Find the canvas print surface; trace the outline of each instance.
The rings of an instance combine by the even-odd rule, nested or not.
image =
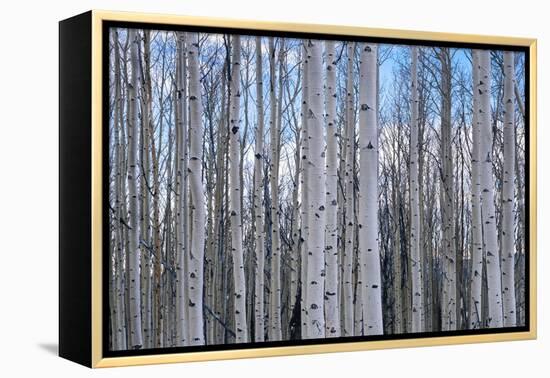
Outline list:
[[[373,336],[433,335],[526,326],[526,185],[525,52],[426,44],[406,44],[343,38],[320,40],[314,36],[255,35],[110,27],[108,34],[108,252],[108,322],[105,326],[109,351],[221,345],[325,340],[358,341]]]

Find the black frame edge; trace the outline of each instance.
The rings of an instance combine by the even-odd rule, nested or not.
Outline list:
[[[92,74],[91,70],[92,46],[92,12],[90,11],[59,22],[59,356],[85,366],[92,367],[91,284],[91,119]]]

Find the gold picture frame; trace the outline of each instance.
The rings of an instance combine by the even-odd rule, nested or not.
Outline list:
[[[89,117],[91,134],[86,134],[90,139],[90,189],[89,258],[77,265],[61,250],[60,289],[60,355],[93,368],[198,361],[338,352],[361,351],[365,350],[505,341],[536,339],[537,333],[537,266],[536,261],[537,237],[537,39],[371,28],[364,27],[255,21],[140,13],[117,12],[94,10],[83,15],[86,20],[84,30],[89,26],[90,88]],[[482,334],[367,341],[244,349],[237,349],[113,357],[104,357],[103,346],[104,309],[103,270],[104,185],[103,180],[103,109],[104,93],[103,76],[104,56],[103,43],[105,36],[104,23],[110,21],[134,23],[195,26],[271,32],[294,32],[363,37],[392,38],[402,40],[466,43],[484,45],[520,46],[528,49],[529,63],[529,99],[527,112],[529,119],[529,154],[527,158],[529,173],[528,197],[529,231],[528,235],[529,249],[528,271],[529,331]],[[71,279],[68,269],[79,271],[89,270],[89,293],[83,293],[84,300],[89,301],[90,315],[82,320],[85,324],[69,325],[69,319],[78,315],[72,307],[72,303],[64,302],[64,296],[70,297],[76,295],[70,291]],[[91,345],[83,352],[71,352],[78,343],[76,337]],[[64,42],[62,34],[74,29],[63,30],[62,20],[60,37],[61,47],[70,48],[72,41]],[[60,114],[64,112],[70,101],[75,101],[61,95]],[[61,239],[65,238],[69,229],[61,228]],[[76,193],[71,196],[67,195],[67,200],[79,200]],[[80,329],[86,336],[73,334]],[[64,185],[62,169],[61,185]],[[89,320],[89,328],[83,329]],[[61,135],[65,131],[62,124]],[[67,168],[67,178],[71,174]],[[60,75],[64,74],[62,65]],[[73,248],[72,253],[79,252]]]

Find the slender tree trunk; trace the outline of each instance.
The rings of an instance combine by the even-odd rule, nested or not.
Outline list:
[[[354,181],[355,137],[355,127],[353,85],[353,67],[354,61],[355,43],[349,43],[348,47],[346,87],[346,119],[345,152],[345,170],[344,174],[345,188],[345,198],[344,231],[345,235],[344,252],[343,294],[344,298],[344,323],[343,336],[354,336],[354,304],[353,281],[353,263],[355,251],[355,220],[354,197]]]
[[[519,230],[517,238],[517,249],[516,290],[516,297],[517,325],[521,326],[525,325],[526,310],[525,301],[525,271],[525,230]],[[516,145],[516,158],[515,167],[517,184],[517,191],[518,195],[517,199],[518,213],[518,224],[525,224],[524,183],[522,177],[522,173],[525,172],[525,164],[521,170],[519,155],[517,151],[520,146]],[[516,97],[516,101],[520,102],[521,98]]]
[[[377,99],[378,85],[377,75],[378,67],[378,46],[374,44],[365,44],[361,46],[359,100],[360,106],[359,133],[360,165],[359,210],[358,224],[359,230],[359,256],[362,275],[361,279],[363,312],[364,334],[369,335],[377,335],[383,333],[381,286],[381,270],[378,237],[378,107]]]
[[[276,213],[278,222],[277,227],[278,231],[277,234],[279,249],[276,257],[277,267],[275,278],[277,291],[280,293],[276,296],[276,306],[274,307],[279,309],[275,312],[278,319],[276,319],[277,336],[282,339],[287,337],[286,331],[288,327],[285,327],[283,332],[283,323],[285,320],[286,311],[282,311],[285,307],[288,309],[288,303],[285,299],[288,291],[286,286],[287,280],[285,279],[288,274],[287,266],[283,266],[284,259],[283,254],[285,250],[281,244],[282,234],[286,234],[286,230],[281,228],[281,222],[285,222],[284,214],[282,212],[283,208],[281,203],[279,189],[277,195],[277,211]],[[275,171],[277,186],[279,185],[279,176],[281,155],[280,151],[281,141],[281,132],[283,125],[283,110],[284,84],[285,47],[285,38],[279,39],[278,64],[279,73],[278,80],[278,89],[276,115],[277,147],[277,158]]]
[[[494,197],[494,183],[492,174],[493,162],[492,152],[493,138],[491,119],[490,91],[491,87],[491,69],[490,52],[482,49],[479,53],[480,67],[480,132],[481,136],[480,145],[480,159],[481,191],[483,230],[483,235],[486,257],[489,312],[485,321],[486,326],[490,328],[499,328],[503,326],[503,312],[501,282],[501,272],[497,236]]]
[[[257,120],[255,148],[254,184],[255,246],[256,267],[255,274],[255,341],[260,342],[264,341],[265,332],[264,297],[265,288],[264,283],[264,263],[265,255],[264,246],[265,242],[264,231],[264,213],[262,201],[262,192],[264,157],[263,139],[264,135],[263,84],[262,46],[262,41],[261,37],[256,37],[256,82]]]
[[[482,230],[481,207],[480,174],[480,158],[479,154],[480,146],[479,101],[479,54],[477,50],[472,50],[473,107],[472,122],[472,228],[472,256],[470,284],[470,296],[469,329],[477,329],[482,327],[481,306],[482,284],[483,260],[483,247]]]
[[[165,209],[167,216],[173,221],[166,228],[166,233],[171,232],[166,240],[167,248],[166,255],[167,263],[174,274],[167,274],[167,278],[170,289],[172,295],[167,295],[166,317],[166,321],[170,328],[167,332],[168,340],[170,346],[183,346],[183,340],[186,340],[185,332],[187,323],[183,296],[184,296],[183,286],[178,284],[184,280],[183,267],[179,265],[180,247],[179,238],[180,227],[179,198],[178,192],[180,187],[179,164],[179,148],[180,132],[178,124],[182,122],[179,114],[177,92],[177,84],[173,84],[172,89],[171,98],[171,114],[175,127],[169,127],[168,138],[170,142],[168,146],[169,152],[167,164],[168,164],[167,171],[170,189],[167,194],[167,201]]]
[[[147,225],[147,241],[149,248],[147,263],[147,299],[150,303],[145,306],[148,310],[146,323],[149,328],[149,348],[158,346],[157,330],[160,307],[160,288],[159,284],[161,267],[159,256],[161,252],[161,247],[159,231],[159,219],[158,176],[158,158],[155,147],[153,102],[154,100],[151,58],[151,30],[144,30],[144,36],[144,89],[145,97],[143,115],[145,130],[144,138],[148,142],[143,150],[146,157],[144,164],[146,183],[146,205],[147,213],[144,217]],[[159,119],[164,116],[162,106],[159,110]]]
[[[140,262],[139,228],[138,217],[138,195],[137,191],[138,169],[138,142],[138,101],[139,71],[139,58],[138,53],[139,37],[135,30],[130,29],[129,33],[131,60],[131,76],[128,85],[129,90],[128,129],[129,150],[128,153],[128,182],[129,204],[129,257],[128,277],[130,284],[129,291],[130,309],[129,307],[130,329],[129,347],[132,349],[140,349],[143,345],[142,329],[141,329]]]
[[[504,128],[503,132],[504,136],[503,157],[502,220],[503,225],[501,238],[502,244],[501,264],[502,270],[504,327],[516,327],[516,322],[515,270],[514,270],[516,250],[514,232],[514,201],[515,159],[515,108],[514,95],[515,79],[514,56],[514,52],[504,51],[504,58]]]
[[[115,65],[114,71],[115,89],[114,142],[115,149],[114,166],[115,194],[115,254],[114,258],[116,275],[115,278],[115,297],[116,301],[115,308],[116,315],[114,332],[114,346],[115,350],[123,350],[127,349],[126,310],[125,306],[126,300],[124,285],[124,239],[121,225],[123,217],[123,201],[125,201],[122,190],[122,182],[124,179],[123,149],[121,139],[121,134],[123,127],[123,103],[120,74],[121,70],[120,60],[119,39],[118,31],[116,29],[113,34]]]
[[[162,323],[163,327],[163,346],[173,346],[174,342],[173,331],[175,330],[177,322],[175,316],[177,311],[174,305],[175,301],[174,278],[172,273],[175,269],[173,246],[178,244],[174,242],[173,223],[172,225],[173,213],[172,208],[173,174],[174,173],[172,160],[173,152],[173,139],[172,127],[168,127],[167,145],[168,151],[166,164],[167,188],[165,211],[165,235],[164,240],[165,250],[162,257],[165,264],[165,268],[162,280],[164,286],[163,295]],[[175,114],[176,106],[175,96],[172,96],[172,103],[169,116],[172,121],[177,125]],[[162,127],[160,127],[160,135],[162,135]],[[162,147],[159,142],[159,150]],[[160,122],[160,126],[164,125]]]
[[[129,200],[127,186],[128,188],[128,180],[127,180],[129,165],[129,140],[126,136],[129,132],[130,126],[129,117],[130,103],[129,88],[128,83],[130,82],[129,75],[129,61],[128,56],[130,40],[128,35],[126,41],[122,60],[124,76],[123,80],[126,84],[124,89],[126,93],[125,100],[125,104],[127,112],[126,126],[122,125],[124,118],[122,114],[120,131],[122,144],[121,148],[123,168],[121,179],[122,209],[123,218],[129,225]],[[125,311],[126,330],[126,339],[127,347],[130,348],[130,334],[131,330],[130,309],[130,287],[129,270],[130,264],[129,229],[124,227],[122,230],[122,241],[123,239],[125,274],[124,278],[125,304],[126,312]]]
[[[324,299],[324,267],[325,199],[325,160],[323,124],[323,91],[322,68],[322,46],[320,42],[315,40],[308,40],[309,88],[309,100],[307,114],[309,145],[309,152],[307,160],[309,167],[309,204],[308,208],[309,216],[309,229],[307,273],[307,299],[306,306],[308,313],[307,338],[325,338]]]
[[[399,215],[400,198],[397,192],[398,192],[400,185],[400,181],[396,172],[392,174],[392,192],[393,216],[393,235],[392,239],[393,251],[393,272],[394,308],[394,333],[402,333],[404,328],[403,309],[403,274],[401,252],[401,239],[399,229]]]
[[[240,87],[240,75],[241,55],[240,36],[232,35],[232,50],[231,71],[230,92],[231,100],[230,104],[229,127],[229,167],[230,185],[229,204],[230,208],[231,248],[233,260],[235,321],[236,342],[241,343],[248,342],[248,329],[246,319],[246,311],[245,300],[246,296],[245,277],[244,273],[242,216],[241,212],[240,199],[241,188],[240,185],[240,175],[241,175],[239,163],[240,145],[240,98],[241,94]]]
[[[141,173],[140,177],[141,191],[141,238],[146,247],[142,249],[141,260],[142,312],[142,329],[144,341],[144,347],[149,348],[153,346],[153,333],[152,284],[151,267],[152,263],[151,224],[150,216],[151,210],[150,181],[151,183],[151,165],[150,158],[152,102],[151,64],[150,57],[150,31],[144,29],[143,34],[143,63],[141,67],[143,76],[142,94],[141,98],[142,120],[141,139],[142,143],[141,154]]]
[[[425,151],[427,144],[425,137],[427,133],[425,104],[426,102],[426,91],[423,85],[425,79],[421,76],[422,70],[417,70],[417,74],[421,78],[417,78],[418,82],[417,88],[419,100],[419,110],[418,123],[419,133],[418,137],[419,141],[418,168],[419,202],[419,212],[420,226],[419,231],[420,247],[422,263],[422,285],[423,293],[422,297],[423,309],[423,331],[428,332],[432,331],[431,301],[432,303],[431,283],[433,279],[433,271],[430,265],[433,257],[428,246],[431,236],[428,232],[428,228],[425,222],[426,218],[425,197],[426,185],[424,180],[427,165],[426,158],[429,153]],[[423,63],[423,51],[419,46],[419,53],[418,62]]]
[[[454,192],[453,167],[453,158],[451,132],[451,81],[452,77],[450,52],[448,48],[441,48],[439,51],[439,58],[441,66],[441,86],[440,90],[441,94],[441,150],[442,172],[441,179],[442,183],[441,188],[442,236],[443,261],[444,273],[442,304],[442,310],[443,330],[455,330],[457,326],[456,312],[456,249],[454,223],[454,211],[453,196]]]
[[[419,187],[419,151],[420,147],[419,142],[418,122],[419,116],[418,83],[418,75],[417,71],[418,59],[418,47],[411,47],[412,62],[411,67],[411,88],[412,96],[411,100],[410,139],[409,182],[410,220],[410,248],[411,264],[412,286],[412,332],[419,332],[423,331],[422,324],[423,310],[422,297],[423,299],[422,276],[422,262],[420,250],[420,237],[421,233],[420,226]]]
[[[276,73],[275,51],[274,38],[269,38],[270,81],[270,175],[269,175],[271,199],[271,289],[270,312],[270,340],[275,341],[281,340],[281,258],[280,254],[281,250],[280,246],[279,197],[278,178],[279,180],[279,131],[277,119],[277,107],[275,91]]]
[[[299,314],[295,314],[295,309],[298,304],[298,296],[299,268],[300,247],[301,249],[299,222],[300,207],[299,202],[299,194],[302,188],[300,184],[301,148],[300,128],[298,124],[297,116],[296,119],[295,141],[296,149],[294,154],[295,158],[294,164],[295,164],[294,170],[292,202],[293,206],[292,211],[292,219],[291,228],[292,244],[290,260],[290,292],[289,317],[289,323],[288,327],[290,332],[290,338],[295,338],[298,324],[298,318]]]
[[[121,59],[123,76],[120,81],[127,83],[120,90],[125,92],[124,99],[121,103],[120,135],[121,137],[121,154],[122,167],[120,183],[121,184],[122,202],[122,214],[121,223],[123,219],[126,224],[130,223],[128,187],[130,136],[131,132],[130,110],[131,106],[130,89],[128,85],[131,81],[129,70],[130,60],[128,56],[130,42],[129,33],[123,50],[123,55]],[[130,250],[129,245],[130,231],[129,227],[122,227],[122,242],[124,266],[124,293],[125,305],[126,339],[127,348],[130,349],[131,318],[130,287],[130,276],[129,272],[130,264]],[[124,105],[126,109],[126,119],[124,116]]]
[[[204,275],[205,219],[205,206],[204,189],[202,181],[203,145],[203,126],[202,121],[203,109],[201,91],[199,57],[199,33],[188,34],[189,46],[187,53],[189,62],[189,134],[190,139],[189,162],[188,170],[193,213],[192,222],[193,235],[189,260],[189,274],[187,283],[189,287],[189,315],[190,345],[201,345],[205,344],[203,319]]]
[[[326,134],[327,146],[326,169],[326,200],[325,263],[325,303],[326,337],[340,337],[340,322],[338,288],[338,247],[337,243],[338,229],[338,223],[337,183],[338,177],[337,172],[338,164],[336,119],[337,115],[336,102],[337,98],[336,89],[336,72],[335,41],[326,41],[325,45],[326,53],[326,83],[325,90],[326,112]]]
[[[215,290],[217,283],[215,276],[215,268],[218,263],[214,247],[214,241],[215,235],[214,231],[215,215],[214,209],[215,181],[215,146],[213,137],[213,122],[209,119],[207,132],[212,135],[210,142],[209,151],[204,153],[207,160],[207,174],[206,178],[207,186],[206,192],[207,194],[207,231],[205,257],[205,304],[211,311],[215,311]],[[205,314],[206,320],[206,336],[205,345],[211,345],[215,343],[215,338],[214,334],[215,330],[216,320],[213,315]]]
[[[187,124],[185,114],[187,110],[185,80],[185,37],[183,33],[177,32],[176,83],[175,104],[176,124],[177,145],[176,174],[176,194],[177,198],[176,207],[176,229],[177,235],[176,274],[176,345],[179,346],[189,345],[189,328],[188,305],[189,301],[187,287],[187,237],[187,176]]]
[[[302,172],[301,210],[301,280],[301,335],[302,339],[307,338],[307,326],[308,328],[307,316],[308,312],[307,307],[307,291],[308,287],[307,282],[308,249],[309,231],[309,166],[308,162],[309,148],[308,117],[307,117],[309,98],[309,66],[308,49],[304,40],[302,64],[302,89],[301,124],[302,143],[301,148],[302,152],[301,156]]]

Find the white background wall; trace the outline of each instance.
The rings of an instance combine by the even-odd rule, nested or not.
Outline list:
[[[550,47],[550,28],[545,1],[471,0],[442,1],[410,0],[357,0],[317,1],[291,0],[262,1],[258,0],[131,0],[46,2],[19,0],[1,1],[0,42],[0,359],[0,373],[3,377],[32,376],[78,377],[82,376],[183,377],[304,377],[309,376],[345,378],[354,375],[365,377],[421,376],[426,377],[491,377],[548,376],[550,345],[546,306],[549,285],[547,256],[550,221],[544,210],[550,211],[550,204],[546,197],[549,177],[547,170],[550,159],[548,122]],[[58,154],[58,38],[58,21],[92,8],[281,21],[319,23],[466,33],[535,37],[539,39],[539,180],[538,212],[539,216],[539,341],[330,354],[294,357],[140,367],[91,371],[56,357],[57,340]]]

